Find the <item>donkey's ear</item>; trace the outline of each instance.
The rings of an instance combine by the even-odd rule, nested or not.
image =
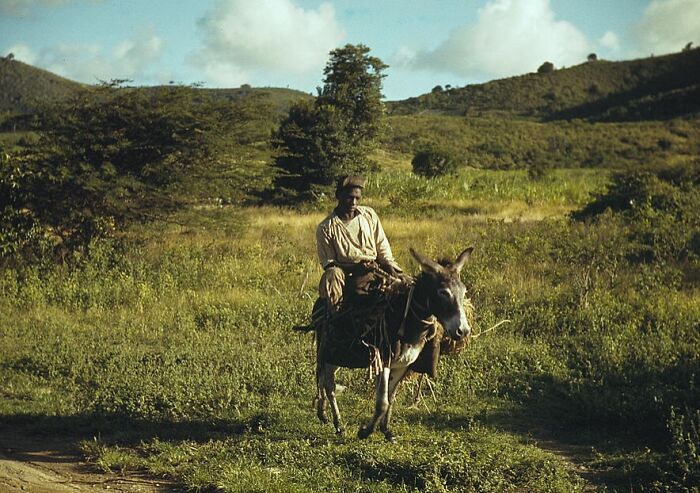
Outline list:
[[[458,257],[454,264],[453,263],[453,268],[458,272],[460,272],[468,258],[470,257],[475,247],[471,246],[463,251]]]
[[[414,259],[420,264],[423,270],[435,273],[440,273],[444,271],[444,269],[441,265],[417,252],[413,248],[409,248],[409,250]]]

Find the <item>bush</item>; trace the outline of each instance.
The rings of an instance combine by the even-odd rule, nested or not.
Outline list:
[[[423,177],[432,178],[455,173],[457,169],[457,162],[453,155],[448,151],[439,147],[432,143],[426,145],[415,153],[412,163],[412,168],[414,173]]]
[[[537,72],[541,74],[546,73],[550,73],[554,71],[554,64],[548,61],[546,61],[538,68]]]
[[[31,149],[15,155],[4,155],[0,168],[0,210],[6,210],[4,217],[25,218],[21,223],[36,225],[20,231],[8,221],[3,221],[1,233],[5,239],[32,231],[39,225],[51,233],[62,250],[72,251],[86,247],[93,239],[106,236],[128,221],[146,221],[179,207],[183,201],[167,188],[190,175],[195,167],[201,168],[212,162],[220,134],[248,117],[244,104],[218,103],[196,99],[194,88],[173,86],[147,90],[119,87],[114,83],[81,93],[73,99],[51,105],[43,110],[38,124],[42,132],[40,139]],[[1,250],[6,253],[14,249],[4,245]]]
[[[683,260],[699,256],[695,233],[700,227],[700,173],[696,163],[691,162],[686,165],[675,166],[656,169],[625,171],[614,175],[611,185],[604,193],[598,195],[588,205],[573,214],[574,218],[580,220],[596,218],[607,210],[623,216],[627,222],[629,239],[635,247],[633,255],[637,260],[648,261],[664,259]]]
[[[700,482],[700,410],[695,410],[686,409],[685,414],[678,411],[672,408],[668,426],[672,441],[669,453],[667,470],[669,471],[670,481],[666,481],[677,491],[698,491],[694,489]]]

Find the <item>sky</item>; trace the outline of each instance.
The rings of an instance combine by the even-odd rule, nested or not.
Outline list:
[[[589,53],[596,53],[599,59],[620,60],[679,52],[689,41],[700,46],[700,0],[0,0],[0,55],[14,54],[15,58],[85,84],[124,78],[136,85],[201,83],[208,88],[250,86],[289,87],[311,93],[322,83],[323,70],[331,50],[349,43],[367,45],[373,54],[388,64],[383,91],[388,100],[402,99],[428,92],[437,85],[458,87],[535,71],[546,60],[559,68],[583,63]]]

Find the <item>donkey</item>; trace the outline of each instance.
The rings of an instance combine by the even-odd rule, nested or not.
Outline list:
[[[329,400],[335,430],[339,434],[343,433],[336,395],[335,373],[339,367],[368,367],[373,364],[379,371],[376,382],[374,415],[368,423],[360,428],[358,434],[359,438],[367,438],[379,427],[388,441],[393,442],[395,438],[389,427],[392,408],[400,382],[409,372],[410,367],[418,358],[428,339],[435,336],[435,328],[431,317],[435,316],[451,339],[458,340],[470,336],[471,329],[464,310],[466,289],[460,278],[460,272],[474,247],[463,250],[454,263],[432,261],[410,248],[411,254],[421,267],[421,272],[412,286],[403,286],[384,308],[384,341],[379,348],[375,348],[375,361],[365,361],[363,365],[354,365],[326,350],[333,332],[317,331],[317,396],[315,400],[318,418],[324,423],[328,422],[324,401]]]

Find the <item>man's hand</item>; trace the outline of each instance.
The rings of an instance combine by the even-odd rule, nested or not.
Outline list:
[[[386,273],[393,277],[399,277],[399,271],[392,265],[388,263],[384,263],[379,266],[386,272]]]

